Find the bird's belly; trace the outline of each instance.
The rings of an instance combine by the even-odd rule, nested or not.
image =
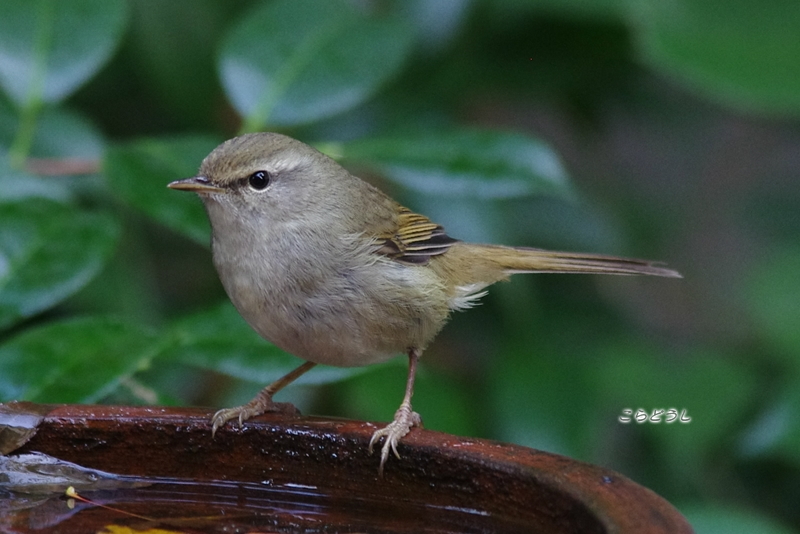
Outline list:
[[[344,274],[326,277],[325,283],[305,283],[292,275],[255,280],[247,278],[251,270],[243,269],[235,276],[229,276],[225,287],[236,308],[249,324],[263,337],[282,349],[300,358],[317,363],[343,367],[368,365],[385,361],[412,348],[423,349],[445,323],[449,311],[444,291],[431,291],[432,280],[418,278],[432,276],[431,272],[420,268],[377,263],[361,266],[358,271],[349,270]],[[428,291],[418,291],[425,286]]]

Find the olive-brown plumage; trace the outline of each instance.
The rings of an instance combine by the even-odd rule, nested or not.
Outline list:
[[[397,455],[396,444],[420,419],[410,404],[417,358],[446,322],[451,311],[469,308],[484,294],[486,286],[519,272],[553,272],[633,274],[679,277],[679,273],[645,261],[606,256],[465,243],[448,236],[442,227],[400,205],[376,188],[354,176],[331,159],[304,143],[276,133],[255,133],[233,138],[213,150],[201,164],[198,176],[169,184],[170,188],[198,192],[211,220],[213,259],[223,284],[236,309],[263,338],[308,362],[264,390],[247,405],[219,411],[213,418],[214,431],[233,417],[241,421],[272,409],[272,394],[318,363],[339,366],[360,366],[383,361],[399,353],[408,353],[410,365],[405,397],[391,424],[375,433],[371,445],[385,436],[380,465],[381,471],[391,449]]]

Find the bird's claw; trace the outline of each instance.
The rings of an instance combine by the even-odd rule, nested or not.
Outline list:
[[[379,470],[379,476],[383,475],[384,466],[388,458],[390,451],[400,460],[400,456],[397,449],[397,444],[404,436],[408,434],[411,428],[415,426],[421,426],[422,422],[419,414],[412,411],[410,406],[403,405],[397,411],[392,422],[385,427],[376,431],[372,436],[369,443],[368,450],[371,455],[374,446],[382,437],[386,439],[381,449],[381,456]]]
[[[212,428],[212,439],[217,430],[233,419],[238,419],[239,427],[241,429],[245,421],[251,418],[276,409],[274,403],[270,402],[268,403],[261,402],[257,398],[252,401],[244,405],[236,407],[218,410],[211,418]]]

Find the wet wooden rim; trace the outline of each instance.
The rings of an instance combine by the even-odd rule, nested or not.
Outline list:
[[[374,423],[276,413],[265,415],[246,422],[242,428],[228,424],[211,439],[210,410],[187,408],[62,405],[51,407],[28,442],[14,452],[38,451],[87,467],[123,475],[234,482],[305,485],[343,496],[365,494],[398,502],[423,502],[447,508],[475,509],[520,521],[538,532],[594,532],[651,534],[692,532],[691,527],[675,508],[653,492],[612,471],[561,456],[519,446],[478,439],[463,438],[423,429],[414,429],[398,446],[402,459],[390,457],[383,478],[378,476],[379,453],[367,453],[367,443],[378,426]]]

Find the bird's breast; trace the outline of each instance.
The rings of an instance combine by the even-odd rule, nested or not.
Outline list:
[[[336,366],[357,366],[380,362],[413,347],[423,349],[445,322],[449,311],[444,286],[433,271],[426,267],[404,265],[376,255],[370,241],[360,236],[343,236],[332,241],[318,238],[312,232],[306,232],[302,241],[292,234],[262,237],[247,246],[243,243],[232,244],[226,240],[213,240],[215,264],[227,293],[242,316],[262,336],[284,350],[306,360]]]

